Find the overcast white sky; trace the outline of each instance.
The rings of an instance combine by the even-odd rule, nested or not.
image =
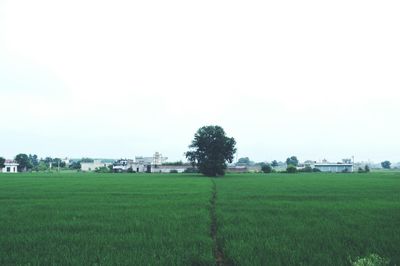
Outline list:
[[[0,0],[0,156],[11,158],[21,152],[49,156],[131,158],[137,155],[151,156],[156,150],[173,160],[181,160],[195,132],[202,125],[217,124],[237,140],[238,156],[258,161],[280,159],[296,154],[301,160],[326,158],[333,161],[354,155],[357,160],[385,160],[400,161],[400,15],[400,1],[231,1],[150,1],[26,0]]]

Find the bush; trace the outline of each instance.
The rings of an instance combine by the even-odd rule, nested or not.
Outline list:
[[[170,173],[178,173],[178,171],[176,170],[170,170]]]
[[[130,167],[127,169],[127,173],[136,173],[136,171],[134,171],[132,167]]]
[[[317,168],[313,168],[313,172],[321,172],[321,170]]]
[[[369,171],[370,173],[370,169],[368,165],[365,165],[364,170],[364,172],[368,173]]]
[[[295,166],[291,165],[289,165],[286,170],[287,173],[296,173],[297,172],[297,168]]]
[[[311,166],[307,166],[304,168],[297,171],[302,172],[309,173],[313,172],[313,168]]]
[[[110,171],[108,167],[98,167],[100,168],[96,168],[95,171],[97,173],[109,173]]]
[[[385,266],[389,264],[389,259],[383,258],[376,254],[371,254],[367,256],[362,258],[357,258],[356,261],[352,262],[351,263],[352,266]]]
[[[271,173],[272,171],[272,167],[268,164],[263,164],[261,167],[261,171],[264,173]]]

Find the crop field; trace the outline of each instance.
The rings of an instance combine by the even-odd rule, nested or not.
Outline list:
[[[233,174],[220,178],[212,179],[198,175],[172,174],[104,174],[72,173],[0,175],[0,265],[213,265],[350,265],[351,260],[374,253],[389,259],[391,265],[400,265],[400,172],[380,172],[364,174]]]

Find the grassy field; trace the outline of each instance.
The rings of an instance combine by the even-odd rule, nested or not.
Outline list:
[[[0,175],[0,265],[107,265],[114,264],[127,265],[214,265],[216,256],[222,256],[224,264],[239,265],[349,265],[350,258],[376,253],[389,259],[392,266],[400,262],[400,172],[353,174],[277,174],[265,175],[255,174],[229,175],[215,180],[195,175],[169,174],[34,174]],[[216,223],[216,245],[211,234],[212,223]],[[220,250],[220,255],[213,254],[215,246]]]

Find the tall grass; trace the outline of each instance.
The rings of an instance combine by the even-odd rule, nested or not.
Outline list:
[[[28,175],[0,176],[0,265],[95,265],[181,265],[200,264],[209,265],[213,263],[212,241],[209,237],[209,211],[210,183],[208,179],[167,175],[162,176],[130,175],[107,175],[99,174],[45,175]]]
[[[352,262],[376,254],[390,261],[391,265],[400,265],[400,172],[362,174],[325,174],[321,173],[299,174],[234,174],[215,179],[216,188],[209,179],[198,175],[170,174],[96,174],[72,173],[0,175],[0,265],[213,265],[217,262],[212,250],[217,249],[225,264],[240,265],[348,265]],[[216,223],[216,248],[211,235],[211,217]]]
[[[390,259],[391,264],[400,264],[400,173],[356,174],[317,174],[313,174],[240,176],[234,175],[217,180],[218,199],[217,211],[220,242],[229,261],[237,265],[350,265],[349,258],[363,257],[375,253]]]

